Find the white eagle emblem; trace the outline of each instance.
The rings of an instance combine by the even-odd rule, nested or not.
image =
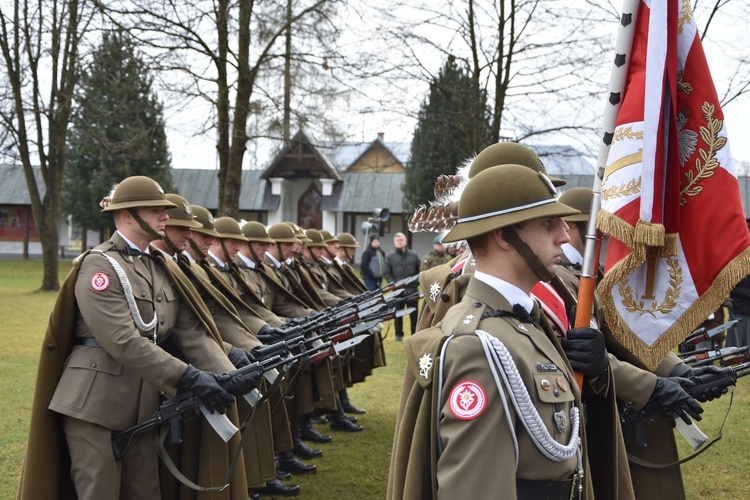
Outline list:
[[[420,357],[418,362],[419,364],[419,370],[420,374],[426,379],[428,379],[429,370],[432,368],[433,362],[430,353],[426,353]]]

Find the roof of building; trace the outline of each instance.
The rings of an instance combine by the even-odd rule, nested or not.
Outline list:
[[[23,168],[19,165],[12,165],[4,164],[0,166],[0,204],[17,205],[31,205],[31,200]],[[35,167],[34,172],[40,191],[40,196],[44,196],[45,188],[40,168]]]
[[[316,142],[309,137],[304,131],[300,130],[295,135],[287,146],[283,148],[276,154],[271,163],[262,173],[261,177],[266,180],[273,177],[294,178],[306,177],[329,178],[341,181],[338,168],[323,149],[318,147]]]
[[[173,183],[175,190],[192,204],[199,205],[211,210],[216,210],[218,206],[218,189],[217,170],[201,169],[171,169]],[[271,185],[261,178],[262,171],[257,170],[242,170],[239,211],[264,211],[277,209],[280,203],[280,197],[271,194]]]
[[[374,208],[387,208],[393,213],[402,213],[403,205],[402,184],[406,175],[402,173],[342,173],[343,182],[336,185],[331,196],[322,198],[321,210],[348,212],[371,213]]]

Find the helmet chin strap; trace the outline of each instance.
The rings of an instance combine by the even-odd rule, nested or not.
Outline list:
[[[554,275],[546,268],[539,258],[525,242],[520,237],[513,227],[505,227],[502,230],[509,243],[517,250],[541,281],[547,282],[551,281]]]
[[[172,252],[173,256],[179,256],[180,251],[179,250],[169,237],[165,230],[164,244],[165,243],[168,249]]]
[[[219,240],[223,255],[222,254],[223,259],[226,264],[230,264],[231,263],[229,259],[229,253],[225,245],[226,238],[222,238]]]
[[[199,247],[192,238],[187,241],[188,242],[191,248],[195,253],[196,256],[200,256],[202,258],[198,260],[202,260],[206,258],[206,254],[201,251]]]
[[[165,238],[165,236],[158,233],[152,228],[142,219],[138,213],[136,208],[129,208],[128,211],[141,228],[145,231],[154,239],[158,239],[160,240]]]
[[[253,248],[252,243],[252,241],[248,241],[247,245],[248,251],[250,254],[252,260],[257,264],[261,262],[261,260]]]

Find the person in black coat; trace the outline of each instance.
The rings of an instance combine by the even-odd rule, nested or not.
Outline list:
[[[737,324],[728,332],[727,336],[726,345],[741,347],[750,345],[750,275],[740,281],[730,293],[730,297],[734,316],[743,321]]]
[[[399,232],[394,235],[394,242],[395,250],[386,256],[386,264],[384,276],[388,282],[395,281],[418,275],[420,271],[421,261],[417,253],[407,248],[407,240],[405,235]],[[412,303],[403,303],[402,308],[415,307],[414,311],[410,314],[410,323],[411,333],[414,334],[417,323],[417,318],[418,312],[416,306],[416,302]],[[399,317],[394,320],[396,332],[396,341],[402,340],[404,331],[402,318]],[[405,290],[405,296],[417,290],[417,282],[413,286]]]
[[[361,256],[361,265],[360,263],[361,274],[367,289],[371,291],[380,288],[385,269],[385,263],[386,257],[384,252],[380,247],[380,236],[377,234],[371,234],[369,237],[370,244]]]

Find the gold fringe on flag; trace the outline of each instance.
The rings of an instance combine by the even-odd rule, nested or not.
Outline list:
[[[716,277],[707,291],[691,305],[681,317],[650,346],[641,340],[630,328],[617,311],[612,293],[613,287],[627,278],[642,262],[636,262],[631,254],[613,266],[601,280],[599,298],[607,320],[615,337],[651,370],[655,370],[668,353],[699,325],[718,309],[738,282],[747,275],[747,270],[750,265],[750,249],[749,247],[728,263]]]
[[[642,244],[653,247],[660,247],[664,245],[665,229],[662,224],[648,222],[639,219],[635,226],[634,237],[635,244]]]

